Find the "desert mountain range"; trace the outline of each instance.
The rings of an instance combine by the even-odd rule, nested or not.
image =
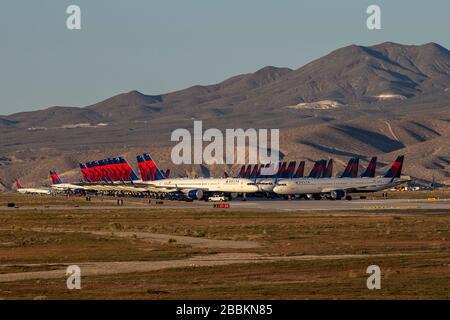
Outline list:
[[[387,42],[369,47],[353,45],[338,49],[296,70],[267,66],[253,73],[235,76],[217,84],[203,86],[199,85],[171,93],[148,95],[135,91],[120,94],[90,106],[82,107],[69,107],[57,106],[30,112],[23,112],[0,117],[0,188],[11,189],[15,178],[20,178],[23,185],[41,185],[48,182],[48,169],[56,167],[69,182],[79,180],[78,163],[122,154],[135,164],[135,154],[150,152],[162,168],[171,168],[175,175],[221,175],[224,170],[235,172],[239,166],[175,166],[170,163],[170,150],[175,143],[170,141],[170,133],[177,128],[192,128],[194,120],[203,120],[203,128],[281,128],[280,149],[286,160],[334,158],[340,170],[349,157],[360,156],[363,164],[373,155],[378,155],[381,163],[379,171],[399,154],[406,154],[405,173],[420,180],[429,181],[434,178],[438,181],[450,180],[450,51],[438,44],[408,45]]]

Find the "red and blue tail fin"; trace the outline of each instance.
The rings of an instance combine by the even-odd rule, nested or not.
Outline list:
[[[245,173],[245,165],[242,165],[242,166],[236,178],[243,178],[243,177]]]
[[[348,162],[345,168],[343,173],[341,174],[341,178],[349,178],[351,174],[352,166],[353,168],[353,163],[355,160],[355,158],[351,158]]]
[[[293,174],[293,178],[303,178],[304,175],[305,161],[301,161],[294,175]]]
[[[105,172],[107,180],[111,182],[114,181],[114,173],[109,163],[109,159],[105,159],[103,160],[102,161],[102,165],[103,169]]]
[[[404,158],[403,154],[402,156],[399,156],[393,163],[390,169],[385,173],[384,177],[389,178],[400,178],[403,165]]]
[[[372,178],[375,177],[376,171],[377,162],[377,158],[376,156],[372,158],[367,167],[365,171],[361,176],[362,177]]]
[[[18,179],[15,181],[16,187],[18,189],[19,189],[23,188],[21,184]]]
[[[249,178],[253,179],[257,178],[259,167],[258,163],[257,165],[256,163],[251,171]]]
[[[311,178],[317,178],[318,176],[318,175],[320,168],[322,160],[318,161],[316,161],[313,167],[310,172],[308,177]]]
[[[309,178],[320,178],[322,175],[325,169],[326,164],[326,160],[318,160],[320,161],[316,161],[309,175]]]
[[[358,176],[359,164],[359,158],[355,158],[353,163],[352,165],[350,177],[352,178],[356,178]]]
[[[292,178],[296,165],[296,161],[290,161],[286,169],[282,175],[282,178]]]
[[[52,182],[52,184],[61,184],[62,182],[58,175],[57,174],[55,170],[50,170],[50,175]]]
[[[134,171],[128,163],[123,157],[119,157],[119,162],[121,166],[125,172],[125,178],[124,180],[132,181],[136,181],[139,180],[137,175],[136,175]]]
[[[330,178],[332,177],[333,169],[333,159],[330,159],[323,173],[322,177],[325,178]]]
[[[278,173],[277,171],[276,178],[281,178],[285,172],[287,167],[287,162],[282,162],[281,166],[279,166]]]
[[[243,176],[241,177],[244,178],[249,178],[251,173],[251,170],[252,166],[250,165],[249,164],[246,168],[246,169]]]
[[[165,179],[165,177],[151,157],[147,152],[145,155],[144,153],[144,159],[149,169],[149,179],[150,181],[161,180]]]
[[[138,155],[137,158],[138,165],[142,181],[148,181],[149,173],[149,169],[147,165],[143,156],[142,155]]]
[[[87,169],[86,165],[79,163],[80,170],[84,181],[89,182],[91,182],[90,177],[88,170],[88,167]]]

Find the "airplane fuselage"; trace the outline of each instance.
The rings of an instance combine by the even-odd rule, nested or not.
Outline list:
[[[155,181],[141,182],[143,183],[162,191],[164,190],[168,192],[176,190],[194,190],[196,189],[211,192],[240,193],[253,193],[258,191],[258,188],[253,180],[238,178],[205,178],[193,179],[184,178],[180,179],[164,179]]]
[[[322,193],[329,193],[333,191],[340,190],[350,193],[355,192],[373,192],[388,189],[408,181],[400,178],[393,178],[378,177],[374,178],[324,178],[318,179],[310,178],[288,179],[280,179],[277,183],[273,190],[276,194],[287,195],[311,194]]]

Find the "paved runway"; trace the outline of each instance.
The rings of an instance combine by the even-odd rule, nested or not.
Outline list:
[[[450,215],[450,199],[442,200],[411,199],[355,200],[350,201],[342,200],[338,201],[322,200],[318,201],[312,200],[271,200],[262,199],[258,200],[251,200],[243,201],[238,199],[227,203],[231,204],[229,209],[216,209],[219,210],[259,210],[282,211],[338,211],[361,210],[405,210],[410,209],[447,210]],[[148,209],[213,209],[215,203],[200,201],[191,202],[175,201],[160,201],[152,200],[150,204],[145,202],[133,199],[124,199],[124,206],[117,206],[110,204],[104,206],[98,205],[75,206],[71,205],[64,206],[60,205],[42,206],[19,206],[19,208],[9,208],[6,210],[27,210],[31,209],[54,210],[118,210],[133,209],[137,210]]]

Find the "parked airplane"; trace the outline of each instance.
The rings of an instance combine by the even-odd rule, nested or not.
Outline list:
[[[351,199],[349,193],[360,192],[372,192],[384,190],[399,185],[408,181],[408,180],[400,178],[403,164],[404,156],[400,156],[392,165],[390,169],[386,172],[384,176],[371,178],[367,177],[361,178],[332,178],[314,179],[310,178],[284,179],[279,180],[273,190],[276,193],[282,195],[308,195],[316,199],[320,199],[324,196],[331,199],[339,199],[344,198]]]
[[[141,182],[137,181],[133,183],[140,187],[147,187],[150,191],[158,193],[174,193],[183,196],[189,200],[199,200],[205,198],[211,194],[221,193],[225,194],[230,198],[238,193],[244,194],[257,192],[258,188],[252,180],[245,178],[198,178],[194,179],[186,178],[175,178],[169,179],[164,176],[148,153],[143,155],[144,162],[142,162],[142,156],[137,157],[138,161],[142,167],[141,172],[144,176]],[[248,174],[252,173],[247,168]]]
[[[17,193],[18,192],[22,194],[51,194],[51,193],[50,189],[46,188],[23,188],[19,180],[16,180]]]

